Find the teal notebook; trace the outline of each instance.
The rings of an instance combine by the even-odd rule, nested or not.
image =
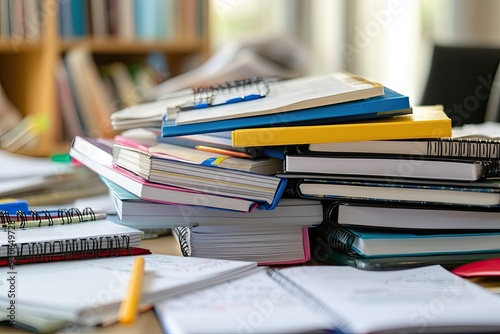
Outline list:
[[[335,249],[351,255],[358,255],[364,257],[372,257],[422,255],[451,254],[461,254],[495,252],[500,252],[500,231],[486,231],[479,233],[470,232],[464,233],[419,233],[412,231],[396,232],[392,230],[381,230],[377,229],[348,227],[322,223],[319,228],[319,233],[324,236],[326,244]]]
[[[376,256],[366,257],[355,253],[350,254],[330,246],[325,240],[324,236],[318,232],[318,228],[314,227],[309,229],[310,244],[311,250],[310,250],[313,262],[322,263],[332,265],[344,265],[353,267],[364,270],[375,270],[377,271],[410,268],[432,265],[439,265],[450,270],[467,263],[474,261],[496,258],[500,258],[500,252],[462,253],[449,254],[407,255],[383,256]]]

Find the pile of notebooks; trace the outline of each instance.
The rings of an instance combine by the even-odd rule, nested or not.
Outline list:
[[[500,152],[497,141],[452,138],[451,121],[440,106],[411,107],[407,97],[381,85],[344,72],[274,82],[260,78],[221,84],[213,87],[178,92],[162,100],[135,106],[113,113],[111,122],[116,129],[126,130],[110,141],[97,138],[75,137],[71,151],[72,156],[98,173],[105,180],[123,224],[143,228],[172,227],[185,255],[255,261],[261,264],[278,264],[304,262],[312,256],[323,262],[349,264],[370,269],[378,269],[434,263],[452,266],[474,259],[496,256],[500,253],[498,223],[500,202],[499,183],[490,179],[500,174]],[[144,127],[150,120],[162,116],[161,126]]]
[[[429,130],[427,138],[418,136],[413,137],[406,132],[389,140],[379,140],[390,132],[405,131],[404,127],[393,129],[390,122],[366,123],[342,124],[351,128],[351,138],[347,141],[318,142],[312,134],[309,145],[306,136],[301,144],[287,146],[285,157],[285,172],[279,176],[288,179],[288,192],[294,196],[305,199],[320,199],[324,201],[324,221],[311,232],[311,252],[318,261],[335,264],[346,264],[365,269],[380,270],[436,264],[451,268],[471,261],[499,256],[500,224],[500,184],[496,178],[500,175],[500,146],[499,141],[452,137],[450,123],[440,106],[413,107],[413,119],[425,119]],[[354,139],[359,133],[359,140]]]
[[[108,187],[122,224],[139,228],[172,227],[185,255],[255,261],[261,264],[279,264],[303,262],[310,260],[309,228],[320,224],[323,220],[322,202],[317,199],[301,199],[285,194],[289,180],[283,177],[284,142],[270,142],[283,130],[294,131],[304,124],[310,124],[316,128],[337,126],[341,123],[359,121],[372,122],[400,117],[413,119],[408,97],[366,79],[344,72],[340,72],[280,81],[257,78],[225,83],[205,88],[177,92],[160,100],[130,107],[111,114],[111,123],[115,129],[124,131],[110,140],[101,138],[75,137],[70,152],[71,156],[99,174]],[[234,141],[246,134],[247,145]]]

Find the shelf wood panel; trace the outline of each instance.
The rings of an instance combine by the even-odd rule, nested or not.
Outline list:
[[[88,48],[94,53],[121,54],[131,54],[135,53],[140,54],[156,51],[171,54],[183,54],[196,53],[202,51],[203,47],[202,41],[198,40],[168,41],[154,41],[132,40],[125,40],[111,37],[102,39],[90,38],[70,40],[63,39],[60,43],[60,50],[64,52],[78,46],[84,46]]]

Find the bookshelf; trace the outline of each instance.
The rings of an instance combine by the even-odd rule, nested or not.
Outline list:
[[[162,10],[166,10],[164,18],[171,18],[175,25],[168,36],[139,36],[138,27],[135,35],[131,36],[129,30],[126,36],[110,29],[104,34],[94,34],[95,26],[92,9],[94,4],[107,5],[108,20],[112,15],[113,11],[117,11],[117,0],[75,0],[69,1],[47,0],[0,0],[0,82],[8,98],[23,116],[34,117],[37,124],[35,128],[39,133],[39,139],[36,145],[27,149],[21,149],[19,153],[37,156],[45,156],[66,151],[68,143],[63,140],[63,125],[57,99],[56,66],[65,53],[76,47],[84,45],[90,50],[94,58],[101,62],[108,62],[144,58],[151,52],[158,52],[164,55],[171,75],[176,75],[182,72],[184,65],[195,57],[198,62],[207,58],[209,54],[208,9],[208,0],[158,0],[145,2],[140,0],[120,0],[120,6],[127,2],[132,16],[145,3],[163,4]],[[86,24],[86,32],[68,35],[61,23],[64,19],[61,5],[75,2],[83,7],[83,19]],[[8,6],[20,3],[27,7],[29,2],[34,2],[38,11],[36,15],[32,14],[28,20],[12,11]],[[15,31],[16,20],[25,24],[23,37],[19,30]],[[161,24],[162,15],[158,15],[156,20],[147,23],[148,28],[151,24]],[[6,32],[6,18],[11,21]]]

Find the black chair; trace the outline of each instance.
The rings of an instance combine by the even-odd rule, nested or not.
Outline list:
[[[465,124],[484,122],[490,93],[500,60],[500,49],[493,48],[444,46],[435,45],[429,74],[420,104],[427,105],[442,104],[446,113],[452,120],[452,126],[458,126]],[[490,104],[490,108],[498,107]]]

